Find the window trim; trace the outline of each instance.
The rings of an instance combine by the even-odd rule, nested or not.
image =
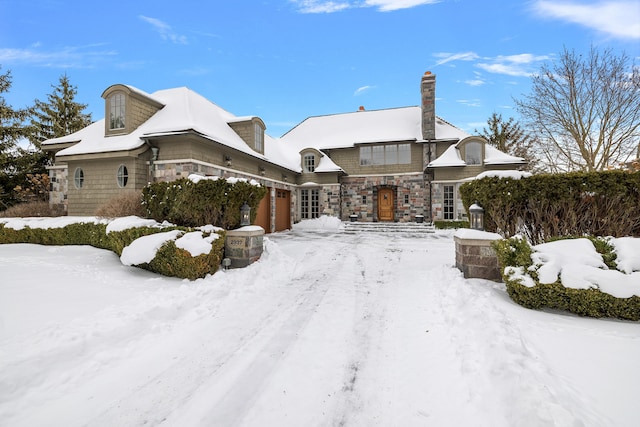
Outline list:
[[[121,131],[126,129],[126,101],[127,103],[126,95],[122,92],[115,92],[109,96],[109,116],[108,127],[109,131]],[[120,127],[116,125],[119,118],[122,122]]]
[[[76,189],[82,189],[84,186],[84,173],[82,168],[78,167],[77,167],[74,172],[74,185]]]
[[[470,141],[465,144],[465,164],[471,166],[477,166],[483,164],[483,153],[482,155],[483,148],[482,143],[477,141]],[[471,151],[475,151],[476,146],[478,149],[477,153],[479,158],[474,159],[469,156],[472,154],[476,154]],[[468,150],[473,147],[474,150]]]
[[[306,173],[311,173],[315,172],[316,166],[316,158],[315,154],[311,153],[307,153],[303,155],[303,172]]]
[[[402,143],[383,144],[360,146],[359,155],[359,162],[360,166],[380,166],[403,165],[411,164],[411,143],[400,142]]]
[[[128,182],[129,177],[127,165],[121,164],[118,169],[116,177],[117,183],[119,188],[125,188]]]

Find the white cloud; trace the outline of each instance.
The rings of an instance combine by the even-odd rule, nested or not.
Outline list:
[[[337,12],[348,9],[373,7],[377,8],[379,12],[386,12],[411,8],[424,5],[438,3],[442,0],[345,0],[341,1],[321,0],[290,0],[290,2],[298,6],[298,10],[302,13],[330,13]]]
[[[480,58],[476,53],[472,52],[449,53],[445,52],[441,52],[433,54],[436,58],[441,58],[436,62],[435,66],[443,65],[443,64],[454,61],[472,61],[476,60]]]
[[[463,82],[466,84],[472,86],[480,86],[485,84],[486,82],[481,79],[474,79],[472,80],[467,80]]]
[[[369,91],[375,87],[373,86],[366,85],[357,89],[354,93],[354,96],[358,96],[363,94],[364,93]]]
[[[480,107],[481,105],[481,101],[478,99],[471,99],[473,100],[465,99],[461,99],[456,101],[457,102],[466,106],[473,107]]]
[[[298,6],[301,13],[331,13],[336,12],[347,9],[353,6],[348,2],[340,2],[317,0],[289,0]]]
[[[625,39],[640,39],[640,3],[636,0],[604,0],[594,3],[587,4],[565,1],[538,0],[533,5],[534,11],[543,16],[563,20],[588,27],[594,30],[608,34],[614,37]]]
[[[187,44],[187,40],[186,36],[180,35],[176,33],[172,30],[171,26],[164,22],[158,19],[149,17],[143,15],[139,15],[140,19],[150,24],[160,35],[163,40],[168,40],[176,44]]]
[[[439,3],[441,0],[365,0],[365,5],[368,6],[377,7],[379,11],[384,12],[410,8],[423,5]]]
[[[104,62],[106,58],[117,54],[116,51],[96,49],[103,45],[98,44],[83,46],[69,46],[50,51],[37,49],[42,45],[37,43],[36,48],[27,49],[13,48],[0,48],[0,63],[10,64],[13,63],[26,63],[33,64],[45,67],[66,68],[90,68],[100,62]]]
[[[522,54],[510,55],[500,55],[492,59],[486,58],[484,59],[492,61],[479,63],[476,66],[486,71],[497,74],[502,74],[519,77],[527,77],[531,75],[539,63],[546,60],[551,59],[551,57],[546,55],[535,55],[527,53]]]

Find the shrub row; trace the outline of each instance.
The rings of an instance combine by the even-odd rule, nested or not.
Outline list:
[[[452,229],[465,228],[469,228],[469,221],[463,221],[435,220],[434,222],[434,226],[438,229]]]
[[[26,227],[20,230],[7,228],[0,224],[0,244],[19,243],[29,243],[47,245],[88,245],[98,248],[111,250],[120,256],[124,248],[140,237],[156,233],[178,229],[186,232],[194,230],[184,227],[168,227],[164,228],[142,227],[106,233],[106,224],[84,223],[77,223],[58,228],[41,229]],[[160,248],[151,262],[137,265],[137,267],[168,276],[194,280],[216,272],[224,255],[224,233],[220,232],[221,237],[213,242],[211,251],[207,254],[198,255],[194,257],[187,251],[176,247],[175,243],[171,241],[167,242]]]
[[[485,209],[485,230],[499,233],[506,237],[522,234],[532,243],[537,244],[558,236],[587,235],[622,237],[627,236],[640,236],[640,172],[608,171],[604,172],[581,172],[562,174],[544,174],[522,179],[488,177],[463,184],[459,189],[466,209],[476,201]]]
[[[224,179],[211,180],[206,178],[195,183],[188,179],[185,178],[170,182],[157,182],[149,185],[143,190],[142,203],[146,211],[146,216],[160,222],[167,220],[172,223],[190,227],[212,224],[227,229],[239,228],[240,220],[240,209],[244,202],[251,206],[252,222],[257,214],[257,207],[267,191],[266,187],[243,181],[232,183]]]
[[[493,245],[503,272],[503,278],[509,295],[513,301],[527,308],[536,309],[548,308],[562,310],[584,316],[597,317],[612,317],[635,321],[640,320],[640,297],[618,298],[597,289],[574,289],[564,287],[559,279],[551,284],[540,284],[535,269],[529,269],[533,263],[531,257],[532,249],[526,239],[516,238],[494,241]],[[604,262],[611,268],[615,268],[615,254],[610,246],[604,239],[590,238],[597,250],[603,257]],[[504,273],[506,266],[521,267],[534,279],[535,286],[529,287],[522,284],[520,280]]]

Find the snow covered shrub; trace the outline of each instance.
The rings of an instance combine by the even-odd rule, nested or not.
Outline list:
[[[460,190],[465,208],[477,201],[485,210],[485,228],[489,231],[496,232],[506,237],[522,234],[531,242],[535,244],[544,242],[554,237],[581,235],[610,236],[640,236],[640,172],[606,171],[604,172],[581,172],[562,174],[543,174],[521,179],[490,177],[475,180],[461,185]]]
[[[101,218],[114,218],[132,216],[144,217],[146,213],[142,203],[142,196],[141,192],[128,191],[112,198],[102,205],[96,210],[95,215]]]
[[[569,258],[581,258],[584,265],[565,259],[550,266],[566,272],[553,273],[549,281],[549,264],[553,264],[551,257],[537,254],[536,249],[552,243],[533,247],[522,237],[516,236],[510,239],[500,240],[493,243],[502,271],[508,294],[513,301],[526,308],[537,309],[547,308],[571,312],[583,316],[598,317],[612,317],[629,320],[640,320],[640,296],[633,294],[632,283],[640,278],[640,271],[628,275],[616,270],[615,255],[613,247],[607,239],[595,238],[582,239],[591,242],[593,253],[570,250],[564,250]],[[583,270],[588,272],[583,278],[576,270]],[[589,262],[583,260],[589,258]]]
[[[184,278],[191,280],[199,278],[204,278],[208,274],[214,274],[220,265],[224,254],[224,238],[219,238],[212,243],[212,247],[209,253],[194,256],[186,250],[177,247],[174,241],[168,241],[158,250],[153,260],[147,264],[142,264],[137,266],[166,276]]]
[[[27,226],[20,229],[13,229],[0,222],[0,244],[19,243],[27,243],[47,245],[88,245],[99,248],[111,250],[119,256],[123,254],[124,249],[131,245],[140,238],[163,232],[176,230],[177,234],[184,235],[194,231],[190,228],[173,226],[141,227],[133,227],[122,230],[107,232],[107,223],[73,223],[59,228],[31,228]],[[211,238],[211,249],[206,253],[193,255],[188,251],[179,247],[172,241],[165,244],[156,252],[149,257],[150,261],[132,264],[156,273],[193,280],[216,272],[219,267],[224,254],[224,232],[217,230],[202,231],[198,230],[193,234],[198,233],[206,238],[215,232],[217,238]]]
[[[170,182],[156,182],[146,187],[143,191],[143,205],[146,210],[146,216],[160,222],[165,220],[180,225],[194,227],[210,224],[227,229],[238,228],[240,221],[240,207],[246,202],[252,209],[252,219],[254,219],[261,199],[265,196],[267,191],[266,187],[245,180],[235,179],[210,179],[201,177],[197,182],[185,178]]]

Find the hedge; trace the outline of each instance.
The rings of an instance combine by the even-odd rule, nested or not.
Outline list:
[[[515,237],[509,239],[494,241],[492,245],[496,252],[508,294],[513,301],[526,308],[537,309],[545,308],[562,310],[584,316],[597,317],[611,317],[636,321],[640,320],[640,297],[619,298],[596,289],[576,289],[564,287],[559,279],[551,284],[540,284],[535,269],[530,269],[533,263],[531,257],[532,249],[528,242],[522,238]],[[615,254],[609,244],[603,239],[589,237],[609,268],[615,268]],[[526,286],[505,271],[508,266],[523,268],[529,274],[535,283],[533,287]]]
[[[20,230],[5,227],[0,223],[0,244],[21,243],[28,243],[46,245],[89,245],[97,248],[110,250],[120,256],[124,248],[129,245],[135,240],[143,236],[177,229],[186,232],[195,230],[190,228],[174,226],[162,228],[148,227],[140,227],[106,233],[106,224],[84,223],[77,223],[58,228],[41,229],[26,227]],[[173,241],[166,242],[157,252],[155,258],[150,262],[135,266],[163,275],[194,280],[216,272],[224,255],[224,232],[217,232],[221,236],[213,242],[211,251],[207,254],[198,255],[194,257],[188,252],[177,247]]]
[[[170,182],[158,182],[148,185],[143,191],[143,205],[146,210],[146,216],[159,222],[166,221],[183,226],[194,227],[209,224],[214,224],[225,229],[234,229],[239,227],[240,221],[240,208],[246,202],[251,208],[252,221],[256,218],[259,203],[264,197],[267,191],[266,187],[241,180],[230,182],[225,179],[202,179],[196,183],[186,178]]]
[[[488,177],[472,181],[461,185],[460,192],[466,210],[474,201],[479,203],[485,210],[485,229],[509,237],[521,234],[534,244],[542,243],[553,237],[579,235],[611,236],[618,237],[640,235],[640,172],[607,171],[605,172],[581,172],[562,174],[543,174],[521,179]]]

